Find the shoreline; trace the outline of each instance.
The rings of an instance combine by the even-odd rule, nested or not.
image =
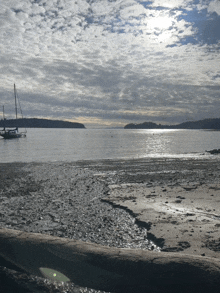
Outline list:
[[[154,239],[156,243],[160,244],[165,251],[174,251],[188,254],[203,255],[219,258],[220,247],[217,236],[220,219],[212,219],[216,222],[213,230],[211,217],[198,220],[198,216],[185,216],[191,212],[183,213],[185,219],[189,218],[190,222],[179,223],[176,218],[169,218],[163,209],[165,219],[159,220],[159,216],[164,207],[172,209],[172,217],[178,208],[190,209],[190,204],[200,209],[206,208],[198,206],[199,200],[191,203],[190,195],[196,199],[196,192],[201,193],[201,189],[205,190],[203,200],[208,197],[209,203],[214,203],[215,215],[220,215],[220,211],[217,207],[218,203],[220,168],[217,161],[210,160],[151,159],[120,160],[104,160],[69,162],[35,163],[0,163],[1,183],[1,198],[4,208],[1,212],[1,227],[31,232],[42,233],[62,237],[67,237],[109,246],[155,250],[160,250],[146,238]],[[210,232],[206,241],[206,246],[202,248],[195,244],[201,236],[207,234],[205,229]],[[178,230],[182,224],[190,226],[190,230],[194,229],[190,236]],[[204,226],[204,233],[195,230],[199,220]],[[177,231],[175,235],[169,232],[170,228]],[[160,230],[166,230],[162,238]],[[85,223],[89,223],[90,227],[85,228]],[[186,191],[187,185],[193,189]],[[176,236],[180,237],[179,241],[175,242]],[[65,217],[58,216],[65,212]],[[17,206],[17,214],[13,207]],[[215,193],[212,197],[208,192]],[[187,230],[185,227],[179,230]],[[161,237],[163,241],[158,242]],[[71,220],[71,225],[67,222]]]

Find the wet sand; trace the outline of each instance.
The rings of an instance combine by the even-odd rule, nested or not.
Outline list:
[[[138,222],[149,228],[148,238],[154,240],[158,245],[162,247],[162,251],[171,252],[183,252],[187,254],[200,255],[219,258],[220,254],[220,241],[219,237],[220,219],[220,184],[202,184],[196,181],[193,185],[173,186],[165,185],[161,187],[147,187],[143,184],[138,186],[135,184],[111,185],[111,195],[105,200],[114,204],[115,206],[125,208],[132,213]]]
[[[209,161],[205,160],[142,160],[138,160],[123,162],[115,162],[115,167],[117,180],[109,184],[110,192],[103,200],[112,204],[116,207],[123,208],[135,217],[136,222],[141,226],[146,227],[148,231],[148,238],[161,247],[161,251],[175,252],[219,258],[220,248],[220,239],[219,235],[220,221],[220,166],[218,160]],[[99,170],[104,170],[106,173],[106,166],[99,166]]]
[[[208,256],[218,258],[220,249],[219,229],[220,225],[220,187],[219,183],[220,171],[219,161],[213,160],[141,159],[137,160],[114,160],[88,161],[73,163],[28,163],[0,164],[0,192],[1,196],[0,225],[3,228],[17,229],[22,231],[49,234],[55,236],[77,239],[104,245],[125,248],[134,248],[152,250],[158,250]],[[78,287],[66,289],[66,292],[80,292]],[[59,288],[60,292],[65,288]],[[80,290],[90,290],[84,288]]]

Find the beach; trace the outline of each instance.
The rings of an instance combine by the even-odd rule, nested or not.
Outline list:
[[[155,253],[178,253],[206,258],[218,259],[220,248],[219,228],[220,224],[220,186],[219,182],[220,168],[218,160],[196,159],[137,159],[133,160],[110,160],[82,161],[70,163],[59,162],[51,163],[13,163],[0,165],[0,176],[1,210],[0,227],[32,233],[39,233],[62,238],[73,239],[104,246],[111,248],[136,249],[151,251]],[[60,292],[90,292],[89,289],[65,284],[56,289]],[[41,283],[46,293],[46,286],[55,286],[51,284],[45,284],[42,278],[36,278],[36,288]],[[22,282],[27,284],[30,280],[25,277]]]

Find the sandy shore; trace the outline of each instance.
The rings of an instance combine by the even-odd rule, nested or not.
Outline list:
[[[220,172],[219,161],[211,160],[141,159],[137,160],[116,160],[88,161],[73,163],[47,163],[43,164],[31,163],[25,164],[21,163],[5,164],[0,164],[0,198],[1,202],[0,213],[0,227],[16,229],[28,232],[34,232],[48,234],[61,237],[77,239],[104,245],[125,248],[135,248],[151,250],[161,250],[169,252],[175,252],[219,258],[220,244],[219,232],[220,222],[220,186],[219,182]],[[78,292],[90,289],[71,287],[65,292]],[[60,292],[65,289],[59,288]]]
[[[109,184],[110,191],[107,197],[103,199],[115,206],[123,208],[128,211],[135,217],[136,221],[139,225],[147,228],[148,232],[148,239],[153,240],[156,244],[160,246],[162,251],[173,252],[180,252],[188,254],[200,255],[219,258],[220,246],[219,230],[220,224],[220,170],[219,161],[197,160],[136,160],[124,162],[114,162],[115,169],[111,172],[116,172],[112,178],[118,177],[116,181]],[[107,162],[99,166],[100,171],[107,171]],[[107,176],[104,172],[103,176]]]

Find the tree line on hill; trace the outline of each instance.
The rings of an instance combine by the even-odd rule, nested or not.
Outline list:
[[[19,119],[8,119],[0,120],[0,127],[8,127],[31,128],[85,128],[85,126],[83,124],[79,123],[66,121],[58,120],[41,119],[35,118],[23,118]]]
[[[182,123],[175,125],[164,125],[158,124],[151,122],[146,122],[138,124],[135,124],[131,123],[124,126],[124,129],[220,129],[220,118],[214,118],[212,119],[207,119],[195,121],[190,121]]]

